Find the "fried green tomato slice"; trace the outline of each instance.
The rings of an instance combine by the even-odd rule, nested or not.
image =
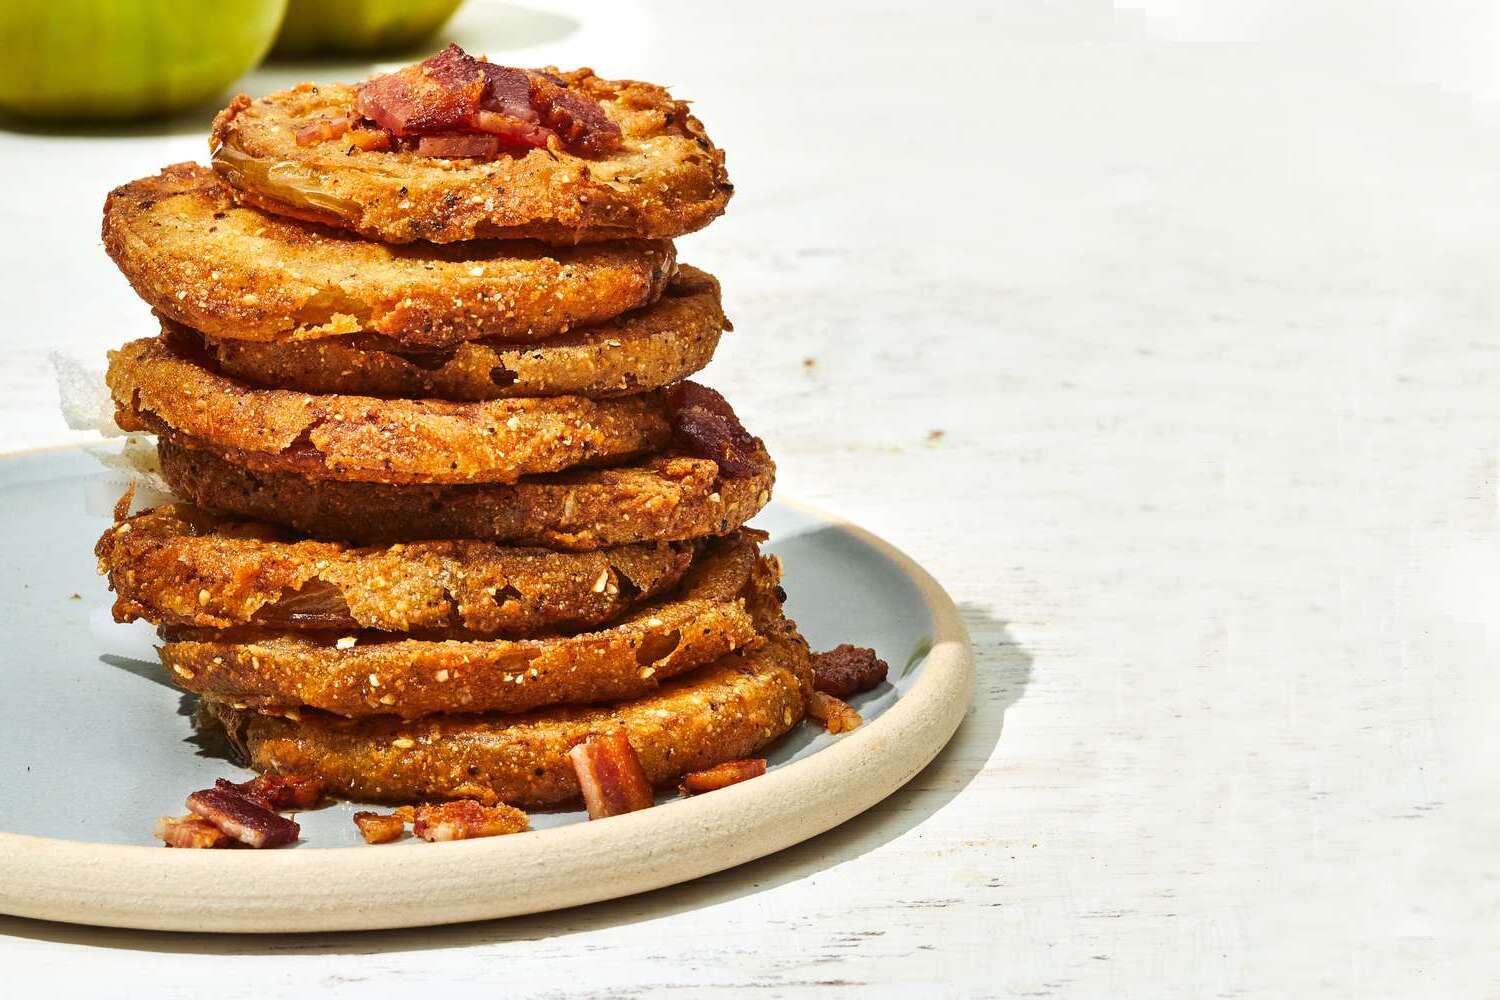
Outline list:
[[[689,543],[641,543],[585,553],[565,553],[469,540],[415,542],[370,548],[307,540],[286,529],[260,522],[238,520],[183,503],[143,511],[106,529],[95,549],[100,568],[115,593],[114,618],[121,622],[143,619],[154,624],[216,628],[251,625],[283,629],[399,632],[453,630],[484,637],[513,637],[596,628],[675,588],[692,562],[695,547]]]
[[[576,800],[580,791],[567,751],[590,736],[623,729],[649,780],[659,786],[722,762],[755,755],[802,720],[810,687],[809,650],[790,622],[780,616],[775,596],[753,589],[747,604],[761,626],[761,643],[665,683],[654,693],[621,703],[592,707],[554,707],[521,714],[440,714],[409,721],[388,717],[347,720],[325,713],[303,712],[298,720],[269,716],[206,700],[203,714],[222,725],[251,767],[264,772],[310,774],[325,780],[331,793],[359,801],[402,803],[467,798],[489,803],[501,801],[523,808],[544,808]]]
[[[246,469],[291,472],[319,478],[388,483],[512,482],[523,475],[620,460],[659,449],[669,441],[672,431],[666,400],[658,393],[594,400],[576,396],[461,402],[315,394],[252,387],[214,372],[204,358],[186,352],[181,345],[159,337],[134,341],[111,353],[106,379],[116,405],[116,421],[122,429],[188,434]]]
[[[646,541],[672,541],[731,533],[760,511],[770,499],[776,468],[763,447],[756,448],[751,476],[727,479],[714,461],[680,454],[661,454],[630,465],[524,478],[509,485],[435,486],[397,486],[312,479],[294,474],[251,471],[219,456],[205,444],[181,435],[165,434],[157,439],[161,471],[174,493],[197,504],[288,526],[315,537],[375,544],[422,539],[473,538],[573,551],[589,550]]]
[[[304,706],[347,717],[386,715],[414,718],[436,712],[523,711],[544,705],[592,703],[639,696],[655,689],[663,681],[753,643],[758,633],[740,598],[758,558],[749,537],[722,540],[709,545],[678,593],[640,609],[622,621],[598,631],[520,639],[416,638],[379,633],[279,632],[261,629],[212,630],[165,627],[159,656],[180,687],[205,697],[272,713],[298,712]]]
[[[570,72],[546,71],[566,89],[596,103],[621,132],[618,148],[595,156],[580,156],[556,144],[486,160],[438,158],[412,150],[364,150],[341,138],[299,145],[297,131],[316,121],[348,120],[355,115],[355,86],[304,84],[257,99],[240,94],[215,118],[210,143],[215,171],[234,189],[240,202],[278,213],[351,230],[388,243],[534,238],[559,246],[629,238],[668,239],[700,229],[722,213],[733,190],[725,170],[723,153],[711,142],[700,121],[662,87],[643,82],[604,80],[586,68]]]
[[[379,335],[408,346],[434,350],[482,338],[530,343],[603,321],[656,301],[675,268],[675,250],[669,241],[630,240],[559,249],[532,241],[485,241],[452,246],[391,247],[334,230],[239,206],[207,167],[184,162],[113,190],[105,203],[102,232],[105,248],[139,295],[165,317],[222,340],[287,343],[360,334]]]
[[[252,384],[307,392],[474,401],[503,398],[578,395],[596,398],[653,390],[694,374],[710,361],[726,323],[720,304],[718,281],[706,273],[684,265],[658,302],[614,319],[535,344],[521,345],[489,341],[467,342],[445,350],[416,350],[388,338],[368,336],[330,338],[290,343],[267,343],[228,339],[205,339],[166,319],[163,331],[170,337],[186,337],[211,357],[219,371]]]

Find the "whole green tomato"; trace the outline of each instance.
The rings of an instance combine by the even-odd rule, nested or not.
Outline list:
[[[324,53],[369,54],[407,49],[436,32],[455,12],[464,0],[291,0],[274,50],[277,55],[298,55]]]
[[[264,57],[276,35],[288,0],[0,0],[0,36],[10,41],[0,63],[0,110],[25,118],[43,120],[120,120],[167,114],[206,103]]]

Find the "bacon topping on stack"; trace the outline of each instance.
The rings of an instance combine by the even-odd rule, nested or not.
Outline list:
[[[757,468],[755,457],[758,446],[756,439],[745,429],[724,397],[714,390],[690,381],[683,381],[668,389],[667,399],[672,415],[675,443],[688,454],[716,461],[722,475],[732,479],[743,478],[754,474]]]
[[[621,130],[596,102],[570,90],[561,78],[537,71],[501,66],[475,59],[451,43],[445,50],[420,63],[367,80],[356,89],[355,115],[346,121],[317,120],[297,130],[296,141],[303,145],[335,139],[347,134],[359,149],[415,148],[418,153],[435,157],[491,159],[505,152],[518,153],[547,146],[554,138],[563,149],[581,156],[601,156],[620,148]]]
[[[374,77],[358,85],[355,108],[359,114],[397,136],[436,132],[470,126],[486,89],[487,79],[474,60],[454,44],[422,62],[392,73]]]
[[[684,775],[681,781],[680,790],[683,795],[693,795],[715,790],[765,774],[767,767],[767,760],[763,758],[730,760],[701,771],[692,772]]]
[[[613,151],[619,144],[620,130],[598,104],[567,89],[563,81],[548,74],[536,73],[530,79],[531,102],[538,112],[543,125],[558,135],[566,148],[585,156],[598,156]]]
[[[295,139],[299,145],[306,145],[338,138],[350,130],[354,118],[352,116],[338,119],[319,118],[297,129]]]
[[[615,730],[606,734],[594,735],[570,749],[569,755],[578,779],[590,821],[654,806],[654,795],[637,755],[623,730]]]
[[[492,159],[499,153],[501,143],[497,136],[478,133],[468,133],[455,131],[423,135],[418,139],[417,151],[423,155],[444,158],[467,158]]]

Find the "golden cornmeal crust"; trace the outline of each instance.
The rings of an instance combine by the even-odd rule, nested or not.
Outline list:
[[[199,350],[207,350],[220,372],[253,384],[308,392],[469,401],[516,397],[579,395],[595,398],[649,391],[689,376],[709,363],[725,325],[716,279],[696,269],[683,266],[658,302],[608,321],[535,344],[523,345],[474,340],[442,351],[415,350],[382,336],[355,336],[276,344],[239,340],[205,340],[179,324],[163,319],[164,335],[190,338]]]
[[[300,722],[235,710],[222,704],[204,702],[204,710],[222,725],[253,768],[266,772],[311,774],[326,780],[332,793],[356,800],[398,803],[463,798],[539,809],[577,799],[579,787],[567,751],[593,734],[624,728],[650,782],[662,786],[686,773],[754,754],[802,720],[811,681],[808,648],[791,623],[752,601],[764,641],[755,649],[731,655],[667,684],[651,695],[612,706],[550,708],[522,715],[438,715],[412,721],[383,718],[347,720],[321,713],[304,712]]]
[[[732,192],[721,151],[711,143],[700,121],[662,87],[642,82],[603,80],[587,68],[565,73],[553,70],[572,90],[598,102],[623,133],[621,149],[602,158],[582,158],[556,146],[486,161],[440,159],[409,151],[358,151],[342,140],[298,145],[295,130],[317,118],[343,118],[354,112],[354,86],[304,84],[254,100],[239,94],[215,120],[210,141],[214,168],[243,201],[268,210],[350,229],[388,243],[530,237],[559,245],[625,238],[670,238],[700,229],[722,213]]]
[[[675,268],[675,249],[668,241],[622,241],[569,249],[513,240],[397,248],[237,205],[209,168],[185,162],[115,189],[105,203],[102,235],[107,251],[141,297],[164,316],[217,338],[269,342],[289,342],[362,333],[382,334],[405,344],[433,348],[485,337],[525,343],[551,337],[577,326],[598,323],[656,300]]]
[[[585,553],[562,553],[476,541],[433,541],[368,548],[300,539],[286,529],[259,522],[235,520],[182,503],[144,511],[107,528],[96,546],[99,568],[116,594],[114,620],[216,628],[253,624],[293,629],[379,630],[402,633],[436,629],[459,630],[481,636],[512,637],[598,627],[678,585],[695,555],[690,543],[644,543]]]
[[[552,704],[582,704],[640,697],[664,681],[757,641],[756,627],[740,598],[756,562],[755,546],[747,538],[719,542],[707,551],[679,594],[641,609],[622,622],[597,632],[514,640],[427,640],[376,634],[340,637],[335,633],[268,633],[167,629],[159,655],[178,686],[209,699],[276,714],[308,707],[347,717],[390,715],[411,719],[439,712],[517,712]]]
[[[769,502],[776,468],[762,447],[757,449],[755,474],[739,479],[722,478],[715,461],[679,455],[659,455],[633,465],[526,478],[511,485],[453,486],[403,486],[311,480],[294,474],[253,472],[217,456],[189,438],[169,434],[158,437],[158,453],[164,477],[177,495],[203,506],[234,512],[240,516],[283,524],[313,536],[372,544],[434,538],[475,538],[577,551],[648,541],[672,541],[733,532]]]
[[[663,447],[672,435],[665,402],[658,392],[598,400],[574,396],[471,402],[394,399],[347,395],[315,395],[285,390],[254,388],[216,373],[176,345],[158,337],[134,341],[111,353],[106,379],[116,404],[116,421],[123,430],[174,431],[187,434],[240,465],[259,471],[287,471],[320,478],[389,483],[514,482],[519,476],[626,458]]]

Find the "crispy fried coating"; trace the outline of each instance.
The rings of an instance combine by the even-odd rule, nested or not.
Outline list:
[[[549,704],[580,704],[636,697],[656,689],[661,682],[755,642],[756,627],[740,598],[757,563],[754,545],[747,537],[716,542],[699,560],[680,593],[644,607],[617,624],[596,632],[514,640],[428,640],[369,633],[341,637],[334,633],[233,630],[165,629],[159,656],[179,686],[208,698],[278,714],[309,707],[348,717],[391,715],[409,719],[437,712],[519,712]]]
[[[442,350],[414,350],[388,338],[373,336],[337,337],[291,343],[267,343],[232,339],[208,340],[169,320],[163,320],[164,334],[185,338],[212,357],[220,372],[252,384],[307,392],[470,401],[517,397],[580,395],[594,398],[635,393],[659,388],[695,373],[710,361],[725,325],[716,279],[700,270],[683,266],[658,302],[605,322],[535,344],[524,345],[478,340]]]
[[[665,685],[652,695],[611,706],[550,708],[521,715],[438,715],[410,721],[387,718],[348,720],[321,713],[305,712],[299,722],[237,710],[219,703],[205,703],[206,714],[219,721],[256,770],[311,772],[326,779],[336,793],[359,801],[406,802],[466,798],[536,809],[576,800],[580,789],[567,751],[593,734],[624,729],[651,783],[660,785],[722,762],[751,756],[802,720],[811,683],[808,648],[791,623],[782,618],[771,601],[750,604],[762,628],[763,643],[751,651],[731,655]]]
[[[642,543],[585,553],[562,553],[533,548],[510,548],[483,541],[429,541],[359,549],[343,543],[306,540],[281,527],[219,515],[184,503],[144,511],[107,528],[96,547],[100,570],[116,593],[115,620],[211,628],[256,625],[296,630],[461,631],[472,635],[508,638],[597,627],[676,587],[694,557],[691,543]]]
[[[241,466],[258,471],[287,471],[320,478],[389,483],[515,482],[520,476],[621,459],[657,449],[668,441],[672,432],[664,400],[658,392],[593,401],[579,396],[462,402],[309,394],[285,390],[255,388],[213,372],[202,360],[159,337],[134,341],[111,353],[106,379],[116,404],[116,420],[123,429],[188,434]]]
[[[255,99],[239,94],[215,120],[210,142],[214,168],[244,203],[303,219],[346,228],[388,243],[530,237],[561,245],[627,238],[670,238],[700,229],[722,213],[733,190],[725,170],[723,153],[712,144],[698,119],[661,87],[649,83],[603,80],[587,69],[554,73],[569,89],[597,102],[623,132],[619,150],[588,159],[559,148],[543,148],[482,162],[441,159],[410,151],[363,151],[346,142],[296,143],[296,129],[316,119],[342,119],[354,112],[355,88],[347,85],[303,85]]]
[[[529,477],[508,485],[456,486],[395,486],[308,479],[299,475],[252,472],[220,457],[191,438],[166,433],[158,438],[161,471],[175,493],[199,505],[229,511],[244,517],[286,525],[315,537],[371,544],[434,538],[477,538],[572,551],[589,550],[646,541],[671,541],[727,534],[755,515],[769,501],[776,468],[763,448],[757,449],[754,474],[738,479],[722,478],[713,460],[668,454],[620,467]]]
[[[530,343],[655,302],[675,268],[675,249],[668,241],[621,241],[567,249],[514,240],[397,248],[238,205],[208,167],[184,162],[113,190],[105,203],[102,233],[106,249],[140,296],[165,317],[217,338],[282,343],[363,333],[383,335],[403,344],[432,349],[483,338]]]

